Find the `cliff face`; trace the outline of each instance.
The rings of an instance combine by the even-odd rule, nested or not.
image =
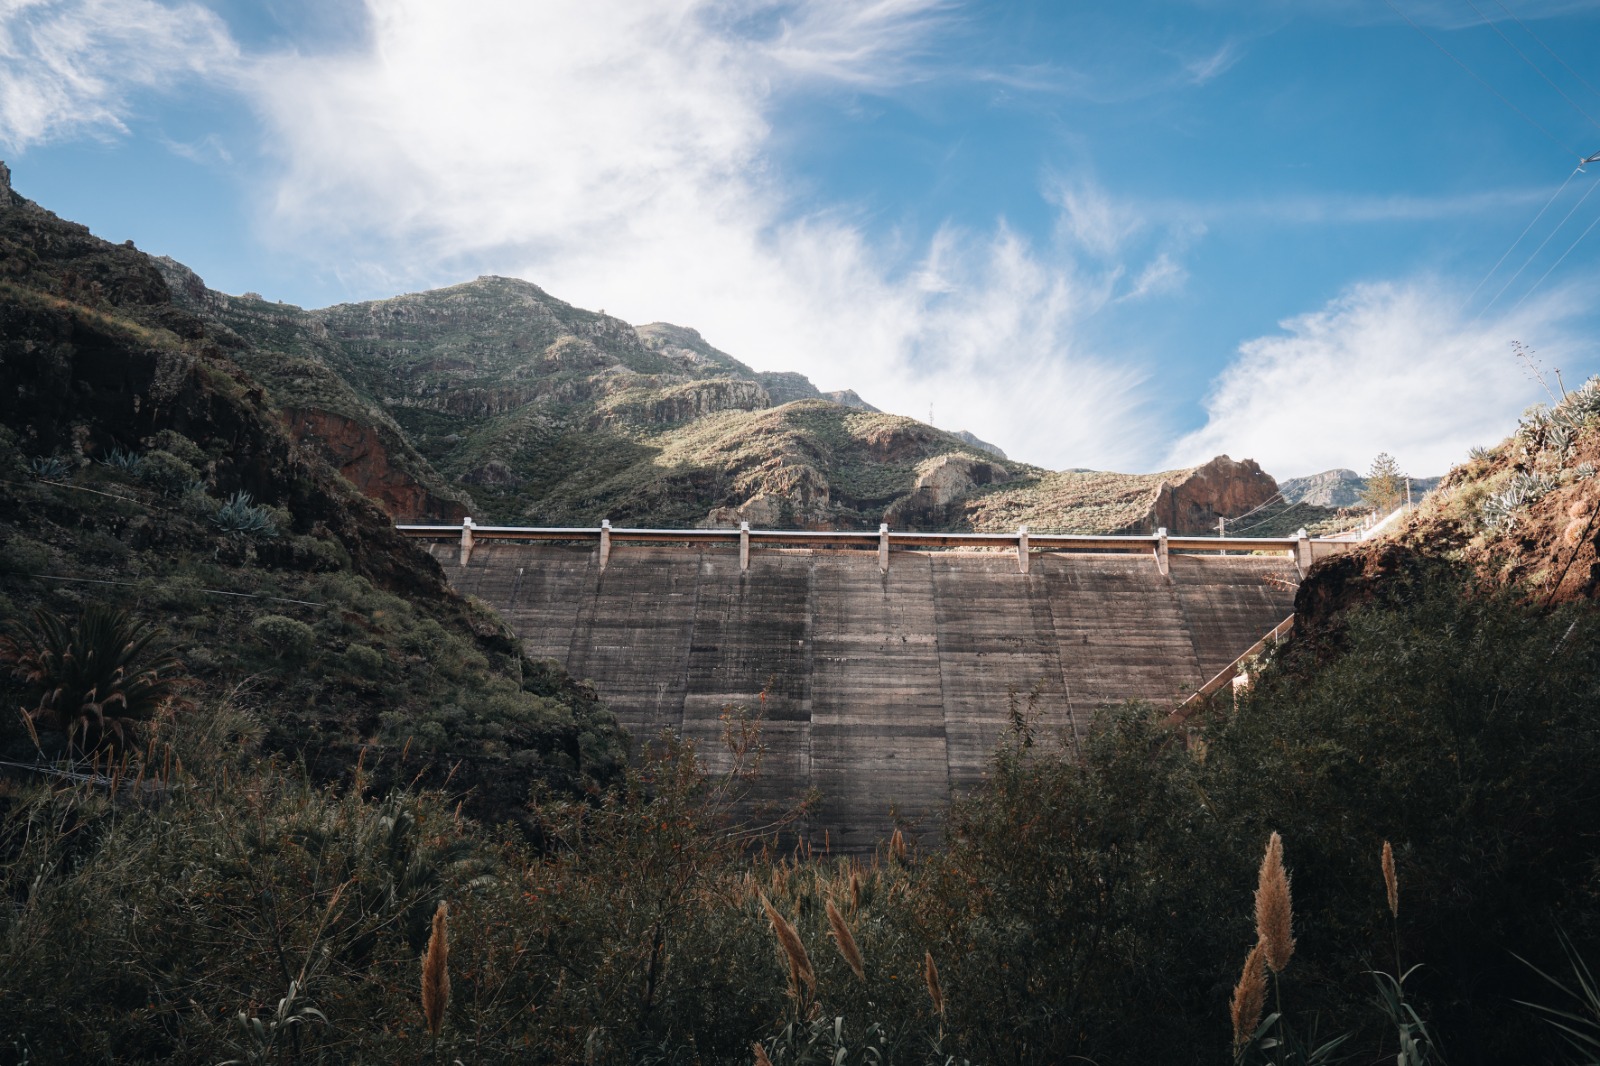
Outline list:
[[[397,467],[391,457],[403,443],[374,425],[323,410],[289,410],[284,412],[285,425],[296,441],[313,446],[365,496],[375,501],[398,522],[432,521],[458,522],[469,513],[468,503],[457,496],[443,497],[432,492],[410,473]]]
[[[1175,533],[1203,533],[1216,529],[1218,519],[1239,517],[1273,500],[1279,491],[1276,482],[1252,460],[1235,461],[1224,454],[1160,486],[1148,512],[1138,525],[1150,528],[1164,527]]]

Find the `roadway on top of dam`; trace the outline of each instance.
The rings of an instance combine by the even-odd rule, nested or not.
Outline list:
[[[1015,536],[998,536],[988,550],[872,550],[740,545],[736,532],[674,531],[683,540],[598,543],[595,528],[521,542],[467,526],[467,544],[459,527],[408,527],[409,535],[448,540],[430,546],[457,588],[498,608],[533,656],[553,658],[593,686],[640,741],[669,730],[695,741],[710,770],[726,766],[721,741],[725,708],[742,705],[761,713],[765,757],[750,800],[755,804],[789,804],[814,789],[821,795],[805,829],[814,841],[847,851],[869,850],[902,817],[933,831],[951,792],[978,784],[1016,702],[1032,701],[1038,729],[1073,742],[1098,706],[1132,699],[1171,704],[1217,674],[1291,614],[1299,565],[1333,545],[1296,539],[1253,542],[1271,554],[1156,554],[1156,538],[1100,538],[1137,554],[1018,551]]]

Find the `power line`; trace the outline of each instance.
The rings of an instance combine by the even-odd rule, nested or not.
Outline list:
[[[1593,192],[1596,186],[1593,182],[1589,188],[1556,227],[1551,231],[1517,271],[1473,319],[1469,324],[1474,323],[1486,313],[1532,262],[1555,235],[1564,227],[1566,223]]]
[[[1574,177],[1583,168],[1579,167],[1573,170],[1516,239],[1506,250],[1490,270],[1479,282],[1462,306],[1462,312],[1469,306],[1483,286],[1527,235]]]
[[[170,590],[193,591],[224,596],[259,599],[325,608],[328,604],[282,597],[203,588],[193,589],[187,587],[168,584],[151,584],[139,582],[52,575],[30,574],[24,576],[33,579],[134,587],[142,585]]]
[[[1596,217],[1565,252],[1551,266],[1523,295],[1512,308],[1512,312],[1522,305],[1543,282],[1588,235],[1600,222],[1600,214]]]
[[[1592,125],[1600,130],[1600,124],[1569,96],[1502,31],[1492,20],[1488,19],[1472,0],[1465,0],[1468,4],[1499,37],[1532,69],[1571,106]]]
[[[1525,23],[1500,0],[1496,0],[1496,5],[1510,17],[1564,69],[1595,95],[1600,96],[1600,90],[1596,90],[1590,83],[1574,70],[1556,53]]]
[[[1390,0],[1385,0],[1386,4],[1420,35],[1427,40],[1525,121],[1558,147],[1575,158],[1582,159],[1582,154],[1573,150],[1501,93],[1492,85],[1425,31]]]

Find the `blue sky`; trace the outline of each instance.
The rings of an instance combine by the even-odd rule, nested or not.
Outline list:
[[[311,306],[391,295],[492,273],[525,277],[564,299],[634,321],[676,321],[759,369],[800,369],[824,388],[854,387],[877,406],[975,432],[1038,464],[1147,471],[1224,453],[1255,458],[1280,478],[1367,462],[1385,449],[1415,474],[1435,473],[1505,433],[1545,389],[1511,356],[1513,339],[1536,349],[1552,390],[1600,370],[1595,334],[1599,164],[1574,174],[1578,157],[1600,151],[1600,0],[1328,0],[1088,4],[919,0],[365,0],[0,0],[0,148],[20,191],[105,236],[183,260],[215,287]]]

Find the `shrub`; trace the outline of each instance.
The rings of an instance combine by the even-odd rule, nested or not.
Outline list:
[[[258,617],[252,621],[252,627],[259,637],[272,648],[279,659],[303,660],[312,650],[315,640],[315,633],[309,625],[282,615],[270,614]]]
[[[145,454],[137,472],[142,481],[164,496],[173,497],[181,496],[201,480],[199,473],[195,467],[172,453],[162,450],[154,450]]]
[[[344,658],[347,665],[353,672],[369,678],[379,676],[387,661],[379,651],[365,644],[351,644],[344,653]]]
[[[221,504],[211,518],[212,523],[224,533],[248,535],[263,538],[269,538],[278,536],[278,528],[270,508],[254,504],[250,492],[239,490]]]

